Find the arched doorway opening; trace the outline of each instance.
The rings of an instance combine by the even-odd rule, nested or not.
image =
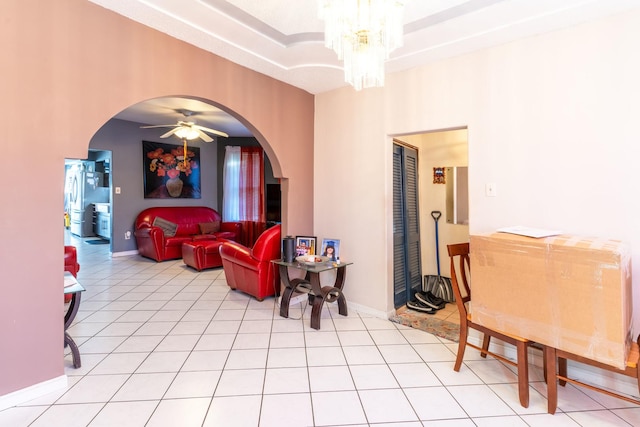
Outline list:
[[[107,151],[112,153],[110,164],[110,190],[111,250],[113,254],[129,255],[137,250],[133,236],[133,223],[137,214],[147,207],[169,205],[205,205],[222,212],[222,168],[224,157],[224,146],[229,145],[262,147],[265,154],[265,195],[271,196],[264,204],[271,207],[270,221],[281,221],[282,198],[280,188],[281,179],[280,164],[274,152],[261,134],[245,119],[212,101],[195,97],[170,96],[150,99],[131,105],[115,115],[102,126],[92,137],[89,144],[89,151]],[[170,125],[184,119],[184,111],[188,111],[193,115],[189,118],[199,125],[227,133],[229,138],[213,134],[211,143],[200,140],[188,142],[190,148],[198,151],[199,165],[199,190],[197,196],[174,199],[148,197],[145,185],[144,143],[165,144],[170,147],[182,148],[182,140],[174,135],[165,136],[171,127],[144,127],[149,126]],[[277,215],[272,212],[275,205],[277,210]]]

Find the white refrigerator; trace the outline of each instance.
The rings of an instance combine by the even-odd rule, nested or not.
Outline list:
[[[65,182],[66,184],[67,208],[70,218],[70,232],[78,236],[83,237],[95,236],[93,221],[93,203],[104,203],[109,201],[108,187],[102,187],[103,174],[95,171],[95,161],[78,161],[71,164],[67,170]]]

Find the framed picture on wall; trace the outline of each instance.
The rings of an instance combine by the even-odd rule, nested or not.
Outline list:
[[[143,141],[144,198],[160,198],[165,199],[178,198],[201,199],[200,156],[200,147],[187,147],[186,160],[183,145],[176,145]]]
[[[321,251],[320,255],[328,257],[330,261],[336,261],[339,259],[340,243],[339,239],[328,238],[324,238],[322,242]]]
[[[296,236],[296,256],[311,255],[316,255],[317,238],[314,236]]]

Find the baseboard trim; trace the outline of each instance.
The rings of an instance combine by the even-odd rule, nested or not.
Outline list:
[[[67,387],[68,385],[68,379],[66,375],[63,375],[58,377],[10,393],[2,396],[0,396],[0,411],[41,397],[47,394],[58,391]]]
[[[293,294],[290,299],[289,304],[290,307],[294,305],[300,304],[308,299],[308,295],[307,293],[304,293],[300,294]],[[278,305],[281,305],[282,300],[282,296],[281,295],[278,299]]]
[[[133,250],[129,251],[113,252],[111,254],[112,257],[118,257],[127,256],[138,255],[138,250]]]
[[[354,311],[372,316],[378,318],[388,320],[389,316],[388,313],[355,303],[347,301],[347,306],[349,311],[353,310]]]

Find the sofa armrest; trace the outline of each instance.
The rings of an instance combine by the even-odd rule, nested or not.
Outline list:
[[[231,232],[235,233],[235,238],[230,238],[232,240],[239,242],[242,234],[242,223],[240,222],[222,222],[220,227],[220,231],[225,232]]]
[[[220,254],[223,261],[226,260],[234,264],[237,264],[250,269],[257,270],[258,262],[251,254],[251,250],[248,248],[234,241],[226,241],[219,247]]]
[[[158,227],[150,226],[152,227],[142,227],[134,231],[134,234],[138,248],[139,253],[154,259],[157,261],[161,261],[164,253],[165,239],[163,230]]]

